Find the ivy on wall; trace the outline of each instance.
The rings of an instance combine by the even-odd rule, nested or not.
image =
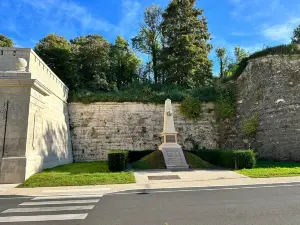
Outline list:
[[[256,134],[258,126],[259,121],[258,120],[258,115],[256,114],[252,116],[252,117],[244,119],[243,122],[243,128],[242,126],[243,131],[247,136],[254,135]]]

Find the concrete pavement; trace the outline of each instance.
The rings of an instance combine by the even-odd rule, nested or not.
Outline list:
[[[232,171],[212,170],[201,170],[179,171],[171,171],[162,170],[158,171],[145,171],[135,172],[136,179],[137,183],[133,184],[122,184],[106,185],[84,186],[60,187],[27,188],[14,188],[15,185],[0,185],[0,196],[11,195],[24,195],[29,196],[48,195],[52,196],[59,195],[72,195],[76,194],[83,195],[93,195],[98,194],[102,195],[110,193],[129,191],[140,191],[160,189],[180,189],[193,188],[216,187],[232,186],[251,185],[264,185],[294,183],[300,182],[300,177],[267,178],[260,178],[254,179],[236,173]],[[150,180],[146,178],[149,176],[167,176],[169,175],[177,175],[182,179],[158,180]]]

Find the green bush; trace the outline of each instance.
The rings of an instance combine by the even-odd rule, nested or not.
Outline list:
[[[180,111],[182,115],[191,120],[200,118],[202,114],[202,107],[201,103],[198,99],[188,95],[185,99],[181,104],[180,107]]]
[[[247,169],[252,168],[254,168],[256,164],[256,155],[254,151],[250,150],[237,150],[233,153],[235,154],[235,159],[237,166],[238,169],[242,169],[247,168]]]
[[[111,171],[116,172],[120,171],[124,171],[126,168],[127,160],[128,156],[128,152],[124,150],[114,150],[108,153],[108,166],[110,170]]]
[[[150,154],[154,152],[154,150],[149,150],[135,151],[129,150],[128,153],[128,162],[131,163],[139,160],[145,156]]]
[[[204,160],[212,164],[223,167],[228,168],[235,169],[252,168],[255,166],[256,162],[255,152],[252,150],[245,150],[223,149],[216,149],[212,150],[208,149],[203,149],[196,151],[195,154]]]

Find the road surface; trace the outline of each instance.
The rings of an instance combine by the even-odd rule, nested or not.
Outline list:
[[[23,197],[19,198],[12,196],[9,198],[0,197],[0,224],[45,225],[139,225],[240,225],[252,224],[257,225],[293,225],[300,224],[300,185],[288,187],[284,186],[252,188],[201,190],[180,191],[143,194],[125,194],[98,196],[73,196],[56,198]]]

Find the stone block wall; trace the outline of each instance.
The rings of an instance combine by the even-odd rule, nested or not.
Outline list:
[[[298,56],[268,56],[251,60],[249,64],[241,76],[237,79],[237,115],[236,122],[233,126],[236,133],[236,137],[234,141],[228,144],[234,147],[253,148],[258,153],[259,157],[271,160],[281,160],[300,161],[300,67],[300,60]],[[244,134],[243,129],[246,120],[250,118],[256,114],[258,121],[258,125],[255,134],[251,135]]]
[[[79,103],[70,103],[69,108],[74,160],[78,162],[83,161],[95,161],[107,160],[107,153],[114,149],[145,150],[156,150],[161,143],[161,139],[160,135],[163,129],[163,121],[164,105],[147,104],[137,103],[95,103],[86,105]],[[173,104],[175,127],[178,133],[178,142],[185,149],[191,149],[193,146],[193,141],[198,142],[201,146],[209,148],[216,148],[218,140],[218,129],[214,111],[215,107],[214,103],[204,104],[204,113],[202,118],[196,121],[186,120],[179,112],[179,104]]]
[[[67,103],[68,88],[59,79],[31,49],[9,48],[0,48],[0,154],[0,183],[17,183],[23,181],[33,174],[47,168],[54,167],[59,165],[73,162],[72,153],[72,149],[69,128],[69,123]],[[28,65],[24,71],[16,71],[16,62],[19,57],[28,60]]]

